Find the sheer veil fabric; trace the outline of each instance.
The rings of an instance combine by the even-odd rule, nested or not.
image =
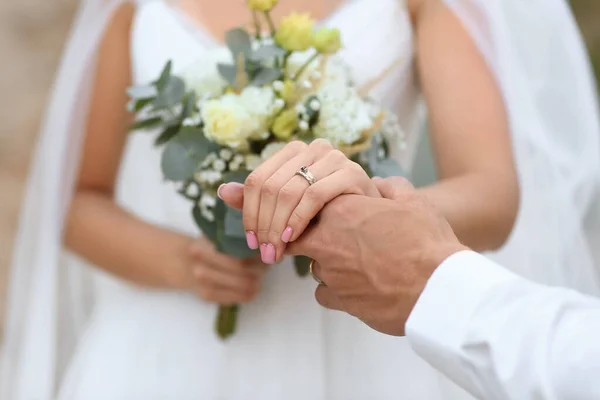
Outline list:
[[[590,230],[597,231],[595,226],[584,227],[584,221],[592,204],[596,201],[600,171],[600,132],[593,78],[576,25],[565,0],[444,0],[469,30],[492,69],[502,90],[511,124],[513,141],[522,189],[521,208],[518,221],[509,243],[493,256],[505,265],[530,278],[544,283],[574,287],[587,293],[598,294],[598,274],[587,238]],[[89,307],[94,303],[86,284],[86,270],[69,269],[61,243],[63,220],[72,192],[84,127],[98,41],[112,13],[125,0],[83,0],[61,63],[35,153],[22,211],[20,228],[17,237],[8,294],[7,313],[0,364],[0,398],[8,400],[53,400],[64,368],[87,320]]]

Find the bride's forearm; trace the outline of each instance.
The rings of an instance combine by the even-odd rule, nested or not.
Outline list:
[[[519,193],[518,186],[510,174],[498,173],[473,173],[443,180],[433,185],[420,189],[430,202],[443,213],[462,243],[478,251],[494,250],[503,245],[510,235],[516,218],[519,201]]]
[[[180,234],[148,224],[132,216],[117,206],[108,195],[100,192],[83,190],[77,192],[73,198],[66,222],[65,231],[65,243],[68,248],[95,265],[122,278],[141,285],[160,288],[177,289],[184,289],[189,281],[185,267],[188,247],[192,239]]]

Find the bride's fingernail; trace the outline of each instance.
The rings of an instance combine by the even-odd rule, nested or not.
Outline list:
[[[273,264],[275,263],[276,253],[275,246],[272,244],[268,244],[265,250],[265,254],[263,260],[266,264]]]
[[[260,246],[260,250],[261,258],[262,262],[266,263],[266,257],[267,245],[265,244],[261,244]]]
[[[288,226],[284,231],[282,234],[281,239],[284,243],[289,243],[290,239],[291,240],[293,233],[293,228]]]
[[[247,243],[249,248],[253,250],[255,250],[259,248],[258,240],[256,235],[255,233],[251,231],[247,231],[246,234]]]
[[[224,188],[226,184],[221,184],[217,190],[217,194],[220,199],[223,200],[223,198],[221,194],[221,190]]]

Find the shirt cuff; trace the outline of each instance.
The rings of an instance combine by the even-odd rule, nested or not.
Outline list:
[[[521,278],[474,251],[462,251],[447,258],[432,275],[411,313],[406,324],[406,336],[415,352],[435,367],[443,371],[459,367],[461,347],[475,311],[483,299],[492,292],[492,288],[513,281],[521,280]]]

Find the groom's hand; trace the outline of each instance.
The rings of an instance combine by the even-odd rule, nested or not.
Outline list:
[[[341,196],[327,205],[321,212],[318,223],[288,247],[290,253],[312,257],[316,261],[313,271],[325,284],[318,287],[315,298],[325,307],[343,310],[357,317],[379,332],[395,335],[403,335],[406,321],[432,273],[447,257],[465,248],[460,244],[446,220],[405,179],[393,178],[386,180],[375,180],[379,190],[385,199],[376,199],[363,196]]]

